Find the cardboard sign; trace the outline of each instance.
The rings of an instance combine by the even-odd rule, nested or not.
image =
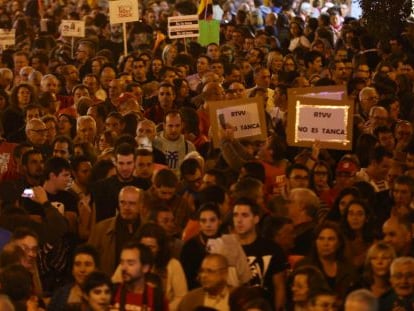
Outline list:
[[[348,97],[344,86],[334,86],[330,87],[321,87],[290,89],[288,91],[289,108],[288,109],[288,121],[287,140],[289,145],[307,147],[311,147],[315,140],[319,140],[321,148],[349,150],[352,148],[352,137],[353,103]]]
[[[219,138],[218,134],[221,129],[230,126],[234,128],[234,137],[238,139],[261,140],[266,140],[267,134],[263,98],[259,97],[254,98],[240,99],[235,100],[215,101],[208,102],[213,136],[213,142],[215,146],[219,146]]]
[[[61,34],[62,36],[71,37],[85,37],[85,21],[79,20],[62,20],[61,25]]]
[[[4,50],[8,48],[13,47],[15,44],[15,29],[0,29],[0,46],[1,50]]]
[[[199,24],[198,15],[184,15],[181,16],[168,17],[168,35],[170,39],[188,38],[199,37]]]
[[[200,26],[200,34],[198,40],[198,41],[202,46],[206,46],[211,43],[214,43],[219,44],[220,38],[220,21],[216,20],[200,20],[199,24]]]
[[[116,0],[112,1],[109,1],[110,24],[124,23],[138,21],[139,19],[138,4],[138,0]]]

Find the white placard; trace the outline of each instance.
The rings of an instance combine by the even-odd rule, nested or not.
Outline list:
[[[218,124],[224,123],[230,125],[235,129],[234,133],[234,137],[238,139],[248,137],[259,135],[261,134],[261,123],[259,115],[258,107],[256,103],[251,103],[253,104],[249,104],[217,109],[216,112]]]
[[[109,1],[110,23],[113,24],[121,23],[134,22],[139,20],[138,1],[136,0],[113,0],[115,1]]]
[[[6,49],[15,45],[15,29],[0,29],[0,47],[2,50]]]
[[[168,17],[168,35],[170,39],[188,38],[199,37],[199,22],[198,15],[184,15],[181,16]]]
[[[62,36],[69,37],[85,37],[85,21],[81,20],[62,20],[60,29],[61,33]]]
[[[297,115],[296,120],[297,129],[295,131],[295,142],[302,141],[311,141],[320,140],[318,141],[341,143],[348,142],[347,133],[349,106],[303,105],[302,106],[298,100],[296,110]]]

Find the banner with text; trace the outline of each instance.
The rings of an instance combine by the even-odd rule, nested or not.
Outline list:
[[[199,24],[198,15],[184,15],[178,16],[168,17],[168,35],[170,39],[188,38],[199,37]]]
[[[130,22],[134,22],[139,20],[138,1],[136,0],[114,0],[109,2],[110,24],[125,23]]]
[[[234,137],[237,139],[265,140],[267,135],[264,109],[263,98],[255,97],[257,98],[239,99],[235,100],[217,101],[208,102],[210,114],[210,120],[212,128],[214,146],[219,146],[219,131],[229,127],[234,128]]]
[[[350,150],[352,146],[352,129],[353,111],[352,102],[347,96],[345,87],[341,86],[334,86],[330,87],[321,87],[292,89],[288,90],[289,107],[288,114],[288,144],[296,146],[310,147],[316,140],[320,141],[321,148]]]

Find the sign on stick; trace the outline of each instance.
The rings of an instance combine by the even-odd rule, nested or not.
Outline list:
[[[109,1],[110,23],[113,24],[121,23],[134,22],[139,20],[138,5],[138,0],[113,0],[115,1]]]
[[[188,38],[197,37],[199,36],[199,24],[198,15],[185,15],[181,16],[168,17],[168,35],[170,39]]]
[[[61,25],[61,34],[62,36],[71,37],[85,37],[85,21],[79,20],[62,20]]]

